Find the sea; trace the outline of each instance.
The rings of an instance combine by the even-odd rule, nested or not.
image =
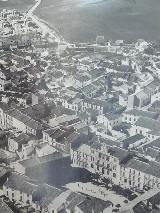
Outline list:
[[[113,39],[113,40],[118,39],[131,40],[142,39],[154,41],[160,40],[160,0],[42,0],[40,6],[36,9],[35,14],[42,19],[48,22],[52,27],[56,28],[65,39],[70,42],[90,42],[95,41],[97,35],[104,35],[106,40]],[[29,8],[33,4],[34,0],[9,0],[5,2],[0,1],[0,8],[16,8],[22,10]]]

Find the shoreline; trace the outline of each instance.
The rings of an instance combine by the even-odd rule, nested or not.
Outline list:
[[[26,16],[31,18],[34,23],[42,30],[42,33],[44,36],[48,34],[49,38],[49,40],[53,42],[54,41],[58,42],[59,43],[64,42],[62,43],[67,43],[57,30],[53,27],[51,27],[49,23],[46,21],[40,18],[34,14],[34,12],[41,3],[41,0],[35,0],[36,3],[26,12]]]

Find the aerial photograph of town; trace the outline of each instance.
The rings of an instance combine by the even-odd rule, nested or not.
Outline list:
[[[123,213],[160,213],[160,0],[0,0],[0,213],[110,213],[114,212]]]

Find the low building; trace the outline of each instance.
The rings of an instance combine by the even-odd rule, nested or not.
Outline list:
[[[22,149],[22,144],[27,144],[28,142],[31,138],[31,137],[23,133],[19,134],[16,138],[16,136],[9,137],[8,140],[8,147],[9,151],[14,152],[23,150]]]
[[[80,121],[77,115],[62,115],[55,118],[55,117],[52,118],[51,116],[49,119],[48,124],[53,127],[60,126],[66,126],[76,123]]]
[[[75,211],[73,212],[78,213],[86,213],[90,212],[95,213],[104,213],[102,212],[107,211],[107,209],[111,204],[112,203],[108,202],[95,198],[91,197],[87,197],[85,200],[80,203],[75,207]]]
[[[130,130],[130,131],[132,134],[133,135],[137,134],[141,134],[151,140],[153,140],[159,138],[160,136],[159,132],[160,132],[159,128],[160,122],[156,120],[149,118],[144,117],[140,117],[133,126]]]
[[[12,201],[14,201],[26,204],[31,204],[33,200],[34,194],[34,193],[38,188],[38,184],[33,181],[29,178],[23,175],[21,175],[17,173],[12,173],[8,178],[6,182],[5,182],[3,186],[3,190],[5,195],[6,196]]]
[[[142,135],[140,134],[136,134],[138,135],[134,135],[125,139],[126,140],[121,141],[121,147],[125,149],[133,149],[141,145],[146,142],[146,138]]]
[[[3,120],[2,123],[4,123],[4,128],[7,129],[14,128],[18,131],[22,131],[24,133],[30,134],[38,137],[38,138],[42,136],[42,132],[43,128],[42,124],[39,122],[21,112],[21,111],[14,108],[10,108],[10,109],[4,112]]]
[[[70,146],[68,147],[69,143],[67,146],[66,138],[70,136],[69,135],[73,133],[74,132],[74,128],[72,127],[64,128],[66,127],[55,127],[57,128],[50,129],[43,131],[43,141],[46,142],[54,147],[59,149],[62,150],[68,150]]]
[[[93,109],[98,111],[100,113],[98,114],[103,114],[109,112],[107,111],[112,109],[112,104],[107,102],[107,101],[100,100],[91,98],[85,98],[82,103],[82,110],[85,111],[88,109]]]
[[[133,110],[128,110],[123,113],[123,122],[126,122],[131,124],[135,124],[137,120],[141,117],[144,117],[157,120],[159,116],[159,113],[149,111],[136,109],[131,109]]]
[[[42,143],[38,145],[37,145],[35,149],[36,153],[37,156],[40,157],[52,154],[57,151],[53,146],[51,146],[47,143]]]
[[[100,115],[97,117],[97,122],[100,123],[104,124],[105,127],[110,131],[112,131],[113,127],[120,125],[122,122],[122,115],[120,114],[112,114],[114,113],[110,114],[112,113],[108,114]]]
[[[5,91],[7,87],[9,87],[11,84],[11,72],[9,70],[5,70],[2,66],[0,72],[0,91]]]

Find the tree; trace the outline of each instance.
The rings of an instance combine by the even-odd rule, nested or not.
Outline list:
[[[95,180],[97,183],[100,178],[100,175],[97,173],[93,174],[92,175],[92,180]]]
[[[104,183],[106,188],[109,189],[109,184],[111,183],[109,178],[103,178],[102,180]]]

